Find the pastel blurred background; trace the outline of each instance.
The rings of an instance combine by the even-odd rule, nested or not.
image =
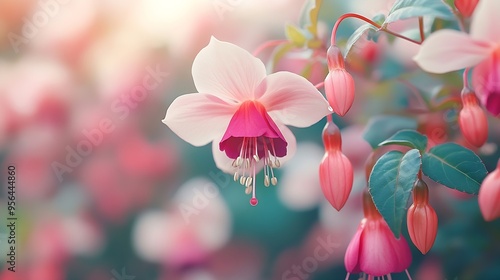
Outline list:
[[[405,73],[421,73],[411,59],[417,49],[398,40],[390,44],[382,35],[377,44],[362,39],[348,62],[358,85],[355,105],[346,117],[335,121],[343,128],[344,151],[356,168],[354,189],[344,209],[338,214],[323,198],[319,185],[318,166],[323,154],[321,139],[322,122],[306,129],[292,129],[298,138],[298,151],[294,159],[278,171],[280,186],[259,190],[259,206],[251,207],[242,187],[215,167],[209,146],[198,148],[185,143],[161,122],[170,103],[180,94],[196,92],[191,75],[191,63],[198,52],[214,36],[252,51],[265,41],[285,38],[284,27],[287,23],[297,24],[304,1],[294,0],[141,0],[0,0],[0,239],[1,279],[43,280],[76,279],[100,280],[165,279],[171,280],[344,279],[346,274],[343,262],[345,250],[362,216],[361,193],[366,184],[363,164],[372,148],[362,139],[362,130],[371,116],[383,113],[399,114],[410,104],[417,102],[398,79]],[[413,263],[409,270],[414,279],[495,279],[500,273],[500,222],[485,223],[480,215],[476,199],[432,185],[432,202],[439,216],[440,228],[435,246],[424,258],[412,244]],[[333,23],[343,12],[357,12],[371,17],[388,11],[393,1],[372,0],[338,1],[324,1],[320,16],[320,28],[326,45]],[[435,142],[457,141],[456,111],[451,110],[445,114],[424,114],[419,117],[419,128]],[[8,271],[7,184],[7,168],[10,164],[16,166],[16,273]],[[492,171],[499,156],[500,122],[490,117],[490,137],[487,146],[477,151]],[[302,73],[312,53],[298,49],[287,54],[274,68]],[[308,77],[314,83],[321,81],[327,73],[325,57],[317,56]],[[405,76],[431,93],[442,79],[431,76]],[[460,92],[459,74],[446,75],[447,90]],[[360,23],[346,20],[338,37],[347,38]],[[259,56],[266,64],[272,54],[270,48]],[[405,274],[393,275],[393,279],[406,279]]]

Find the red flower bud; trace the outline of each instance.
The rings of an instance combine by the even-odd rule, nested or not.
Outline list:
[[[341,151],[341,138],[339,128],[332,122],[327,122],[327,123],[323,131],[323,139],[326,152],[320,164],[319,172],[321,189],[323,193],[332,206],[339,211],[340,211],[346,202],[352,189],[353,181],[353,169],[350,161]]]
[[[499,217],[500,217],[500,160],[499,160],[496,168],[493,172],[489,173],[483,181],[480,188],[478,198],[479,206],[483,216],[486,221],[491,221]]]
[[[407,215],[407,226],[410,237],[415,246],[425,255],[432,247],[437,234],[438,220],[436,212],[428,202],[428,188],[424,181],[418,179],[414,185],[413,196],[413,203],[408,210]]]
[[[339,48],[335,46],[331,46],[327,52],[327,56],[329,72],[325,80],[324,84],[326,96],[329,103],[335,113],[343,117],[349,110],[353,104],[355,93],[355,87],[353,78],[345,69],[342,54]]]
[[[477,4],[478,4],[479,0],[455,0],[455,5],[456,7],[464,17],[470,17],[475,9]]]
[[[481,147],[486,142],[488,135],[488,124],[487,119],[485,113],[482,108],[478,105],[477,98],[473,92],[468,92],[462,94],[463,107],[459,114],[459,123],[461,131],[465,139],[471,144],[477,147]]]

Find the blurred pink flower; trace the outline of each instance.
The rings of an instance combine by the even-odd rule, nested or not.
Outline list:
[[[361,222],[356,233],[348,246],[345,256],[345,267],[349,273],[358,273],[363,272],[372,277],[382,276],[403,271],[407,269],[411,263],[412,257],[409,246],[402,235],[397,240],[389,227],[374,205],[371,197],[366,191],[363,197],[363,206],[365,217]]]
[[[500,78],[493,70],[499,68],[500,45],[500,30],[496,27],[500,22],[498,19],[497,12],[500,8],[500,1],[494,0],[482,0],[478,4],[473,17],[469,34],[453,30],[441,30],[434,33],[424,41],[418,53],[414,58],[418,65],[425,71],[435,73],[444,73],[478,65],[473,74],[474,87],[478,96],[482,103],[492,114],[496,116],[500,114],[500,89],[498,81]]]
[[[470,17],[475,9],[479,1],[480,0],[455,0],[454,4],[455,4],[456,7],[464,17]]]
[[[305,78],[289,72],[278,72],[267,76],[264,64],[244,50],[232,44],[219,41],[212,37],[209,45],[200,51],[193,63],[193,78],[199,93],[189,94],[178,97],[170,106],[163,121],[180,137],[195,146],[201,146],[213,141],[213,153],[216,164],[223,171],[234,174],[235,179],[246,186],[246,193],[252,193],[251,205],[257,205],[255,190],[255,174],[264,167],[265,185],[277,184],[272,168],[281,166],[278,157],[284,162],[295,153],[295,137],[285,125],[293,125],[299,127],[306,127],[312,125],[329,113],[328,104],[319,91]]]
[[[148,260],[164,264],[174,268],[180,268],[186,265],[195,264],[206,261],[210,253],[224,246],[230,237],[231,222],[228,209],[222,197],[217,192],[218,188],[214,183],[203,178],[194,178],[183,184],[176,193],[167,211],[150,211],[140,216],[134,228],[134,245],[139,255]]]

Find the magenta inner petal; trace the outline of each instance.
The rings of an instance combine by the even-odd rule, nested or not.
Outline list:
[[[500,116],[500,92],[493,92],[489,94],[487,98],[486,104],[485,104],[487,109],[492,115],[496,116]]]
[[[219,145],[220,150],[225,152],[228,157],[235,159],[240,155],[242,145],[245,141],[245,148],[253,147],[250,149],[255,151],[255,140],[257,140],[257,152],[260,158],[265,156],[266,147],[274,155],[278,157],[282,157],[286,155],[286,151],[287,143],[278,127],[267,113],[263,105],[254,101],[245,101],[234,114],[222,139]],[[274,153],[273,150],[273,144],[274,146]],[[250,157],[253,155],[247,155]]]

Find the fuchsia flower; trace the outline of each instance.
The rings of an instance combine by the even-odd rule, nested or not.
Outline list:
[[[327,61],[329,72],[324,82],[325,92],[329,103],[336,114],[343,116],[348,112],[354,102],[355,92],[355,84],[353,78],[345,69],[344,59],[340,50],[337,46],[331,45],[327,52]]]
[[[341,138],[340,131],[336,125],[332,122],[328,121],[323,131],[323,140],[326,152],[321,162],[319,170],[321,188],[325,196],[332,206],[338,211],[342,209],[346,202],[352,190],[354,174],[352,165],[349,159],[341,152]]]
[[[264,182],[266,186],[278,184],[273,169],[282,163],[292,156],[296,147],[294,135],[285,125],[292,125],[298,127],[306,127],[314,124],[330,112],[327,101],[311,83],[301,76],[288,72],[278,72],[266,76],[266,70],[263,63],[246,51],[232,44],[219,41],[212,37],[209,45],[200,51],[193,62],[192,71],[194,83],[199,93],[187,94],[179,97],[169,106],[164,121],[179,137],[193,145],[200,146],[213,142],[213,155],[217,166],[223,171],[234,174],[234,178],[246,187],[246,194],[252,193],[251,205],[257,205],[255,192],[255,174],[264,167]]]
[[[496,168],[493,172],[489,173],[482,183],[479,192],[478,198],[479,206],[483,216],[486,221],[492,221],[500,217],[500,160],[499,160]]]
[[[489,112],[496,116],[500,115],[500,35],[498,11],[500,11],[500,1],[496,0],[482,0],[477,5],[471,23],[470,34],[465,33],[453,30],[441,30],[434,33],[424,41],[418,53],[414,59],[423,70],[434,73],[444,73],[470,67],[477,66],[473,73],[473,82],[474,88],[481,102]]]
[[[455,5],[462,15],[466,17],[470,17],[475,9],[479,1],[480,0],[455,0]]]
[[[436,213],[432,206],[429,203],[428,185],[423,180],[419,179],[415,183],[413,191],[413,203],[408,210],[407,215],[407,225],[409,234],[412,241],[419,250],[425,255],[430,250],[434,243],[437,234],[438,224],[438,218]]]
[[[486,143],[488,136],[488,124],[486,115],[482,108],[478,104],[477,99],[474,93],[466,90],[462,92],[462,99],[463,107],[459,114],[458,120],[460,127],[462,133],[467,142],[477,147],[481,147]]]
[[[349,273],[366,273],[370,278],[387,275],[394,273],[405,271],[411,263],[412,259],[411,253],[408,244],[403,236],[398,239],[396,239],[385,221],[376,208],[368,192],[365,192],[363,198],[363,208],[365,217],[361,222],[356,233],[348,246],[345,256],[345,267]]]

